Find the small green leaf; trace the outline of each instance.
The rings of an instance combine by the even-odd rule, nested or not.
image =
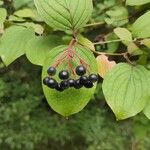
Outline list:
[[[17,17],[18,16],[10,15],[8,19],[9,21],[20,22],[24,22],[25,20],[25,19]]]
[[[36,16],[35,11],[32,9],[28,8],[24,8],[24,9],[19,10],[14,13],[15,16],[22,18],[35,18]]]
[[[134,6],[138,5],[142,5],[148,3],[150,3],[150,0],[127,0],[126,3],[126,5]]]
[[[132,31],[133,35],[137,38],[145,38],[150,37],[150,28],[149,27],[150,21],[149,17],[150,19],[150,11],[149,11],[143,15],[136,20],[132,27]]]
[[[0,5],[3,5],[4,2],[1,0],[0,1]]]
[[[6,9],[2,8],[0,8],[0,35],[3,34],[4,30],[4,24],[7,14],[7,13]]]
[[[143,39],[145,40],[141,40],[141,45],[145,45],[146,47],[150,48],[150,39]]]
[[[62,92],[58,92],[55,90],[51,89],[44,85],[43,86],[44,93],[49,104],[52,109],[58,113],[64,116],[68,116],[76,113],[80,111],[86,106],[89,101],[91,97],[94,93],[96,86],[96,84],[93,88],[89,89],[83,88],[76,90],[78,89],[71,88],[66,90]],[[42,73],[42,79],[46,77],[47,75],[47,70],[50,66],[54,65],[59,58],[63,51],[67,49],[67,46],[60,46],[51,50],[46,59],[45,62]],[[94,56],[91,51],[81,46],[77,45],[75,48],[76,55],[77,54],[81,56],[84,61],[90,65],[90,73],[97,73],[97,69],[96,60]],[[57,73],[55,77],[54,78],[58,81],[60,82],[60,79],[58,78],[58,74],[60,70],[67,69],[69,69],[68,62],[65,61],[64,63],[61,63],[61,65],[57,67]],[[75,56],[74,55],[74,59],[72,59],[72,64],[74,69],[78,64],[79,66],[79,62]],[[72,75],[72,78],[79,78],[78,76]],[[73,60],[76,58],[76,61]]]
[[[33,4],[33,0],[15,0],[13,3],[16,10],[18,9],[26,6],[27,7],[28,6],[32,6]]]
[[[114,33],[123,41],[133,42],[132,41],[132,35],[130,31],[129,31],[125,28],[117,27],[119,28],[115,28],[114,30]]]
[[[53,48],[59,45],[61,45],[59,44],[63,42],[62,41],[59,36],[51,35],[49,36],[35,37],[28,42],[26,50],[26,55],[30,62],[36,65],[43,65],[44,63],[44,61],[49,51]]]
[[[15,23],[18,25],[23,26],[29,28],[33,28],[34,32],[40,35],[42,35],[44,31],[44,29],[42,25],[33,23],[34,22],[27,22],[23,23],[17,23],[19,24]]]
[[[112,43],[107,43],[107,48],[108,48],[107,52],[113,53],[118,49],[119,43],[120,42],[110,42]],[[106,41],[117,40],[118,38],[113,32],[106,35]]]
[[[56,29],[65,30],[75,30],[79,28],[84,26],[89,20],[91,16],[93,8],[92,0],[60,0],[34,0],[36,7],[39,13],[46,23],[50,26]]]
[[[128,24],[128,12],[127,8],[118,6],[114,7],[110,10],[108,11],[106,11],[106,15],[109,16],[105,18],[105,22],[108,24],[110,24],[117,27],[120,26],[122,26],[126,24],[127,22]]]
[[[144,113],[149,120],[150,118],[150,101],[149,101],[144,110]]]
[[[9,28],[8,28],[3,35],[1,39],[0,48],[0,55],[2,59],[6,66],[8,66],[10,64],[16,59],[25,53],[25,49],[28,42],[34,35],[34,32],[31,30],[23,27],[17,26],[13,26]]]
[[[79,43],[84,46],[94,51],[95,51],[95,49],[94,45],[91,41],[84,37],[80,34],[77,36],[78,43]]]
[[[0,8],[0,24],[4,23],[7,15],[7,13],[6,9],[2,8]]]
[[[142,55],[143,53],[143,52],[136,44],[132,42],[133,43],[129,43],[127,47],[128,51],[129,54],[133,56],[138,55]]]
[[[143,110],[149,98],[150,94],[149,92],[150,88],[149,71],[144,68],[144,67],[140,65],[134,66],[129,65],[131,64],[121,63],[117,65],[108,73],[104,79],[103,86],[103,91],[107,102],[115,114],[118,120],[125,119],[131,117],[135,115]]]

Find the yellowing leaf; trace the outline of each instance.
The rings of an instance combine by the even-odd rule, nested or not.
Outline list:
[[[130,31],[129,31],[125,28],[117,27],[119,28],[114,29],[114,33],[122,40],[124,41],[128,41],[131,42],[132,40],[132,35]]]
[[[141,41],[141,45],[144,45],[148,47],[149,49],[150,47],[150,39],[145,39]]]
[[[79,34],[77,37],[78,41],[78,43],[79,43],[84,46],[94,51],[95,51],[95,49],[94,45],[91,41]]]
[[[14,15],[22,18],[35,18],[36,16],[34,10],[28,8],[24,8],[26,9],[19,10],[14,13]]]
[[[140,55],[144,53],[143,52],[135,43],[129,43],[127,49],[128,49],[128,53],[134,56],[136,55]]]
[[[101,55],[96,58],[98,67],[98,72],[101,77],[104,78],[105,76],[108,72],[109,71],[116,65],[116,62],[114,61],[109,61],[107,56],[103,55]]]

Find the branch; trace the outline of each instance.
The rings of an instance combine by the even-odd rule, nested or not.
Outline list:
[[[110,43],[119,42],[123,40],[121,39],[115,39],[117,40],[106,41],[102,41],[94,43],[92,44],[96,45],[100,45]]]
[[[105,24],[105,22],[96,22],[98,23],[93,23],[85,25],[84,27],[85,27],[98,26]]]
[[[118,56],[124,56],[128,54],[128,52],[118,53],[113,53],[101,52],[95,51],[91,49],[90,49],[92,52],[98,55],[105,55]]]

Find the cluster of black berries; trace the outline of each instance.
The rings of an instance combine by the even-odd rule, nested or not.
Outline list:
[[[87,88],[91,88],[95,85],[93,83],[97,82],[98,80],[98,76],[96,74],[92,74],[88,76],[84,75],[86,74],[86,68],[82,65],[78,66],[77,66],[75,70],[77,75],[80,76],[79,79],[76,80],[69,78],[70,76],[69,72],[67,70],[63,70],[59,72],[59,77],[62,81],[59,83],[54,79],[51,77],[54,76],[56,73],[56,68],[52,67],[50,67],[47,71],[47,72],[49,76],[45,77],[43,81],[44,85],[45,85],[52,89],[56,89],[58,91],[65,91],[63,90],[67,89],[71,87],[74,87],[75,89],[79,89],[83,87]]]

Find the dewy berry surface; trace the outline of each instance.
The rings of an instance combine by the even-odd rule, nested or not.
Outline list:
[[[87,81],[88,79],[88,77],[84,75],[85,76],[81,76],[80,79],[80,83],[84,85]]]
[[[56,68],[55,67],[52,67],[48,68],[47,72],[50,76],[54,76],[56,73]]]
[[[74,87],[75,80],[73,79],[68,79],[68,82],[70,87]]]
[[[66,70],[62,70],[61,72],[60,70],[59,77],[60,79],[64,80],[69,79],[69,72]]]
[[[56,90],[60,92],[64,91],[64,90],[59,83],[58,83],[55,88]]]
[[[57,83],[55,79],[50,78],[48,82],[47,81],[47,86],[53,89],[54,88],[56,87]]]
[[[48,81],[49,81],[50,77],[45,77],[43,80],[43,84],[46,85],[47,85]]]
[[[81,84],[79,79],[75,80],[74,84],[74,88],[77,89],[79,89],[83,87],[83,85]]]
[[[78,66],[76,68],[76,74],[80,76],[84,75],[86,72],[86,68],[82,65]]]
[[[70,88],[68,87],[70,86],[68,81],[61,81],[60,86],[62,87],[60,88],[66,89]]]
[[[96,74],[93,74],[89,75],[89,80],[93,82],[97,82],[98,80],[98,76]]]
[[[92,82],[89,80],[84,84],[84,87],[88,88],[92,88],[94,86]]]

